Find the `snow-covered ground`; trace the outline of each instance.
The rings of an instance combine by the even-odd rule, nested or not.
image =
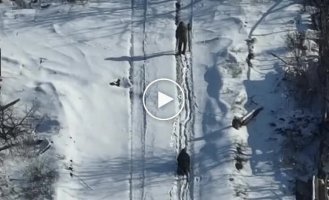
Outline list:
[[[50,136],[54,143],[52,149],[55,153],[60,176],[55,186],[55,199],[63,200],[78,199],[189,199],[193,200],[230,199],[294,199],[292,188],[289,183],[292,178],[281,165],[278,140],[269,140],[274,133],[269,123],[274,121],[278,114],[291,109],[291,103],[277,86],[282,74],[282,62],[269,54],[272,52],[279,56],[287,55],[285,37],[287,33],[309,23],[307,15],[300,15],[302,6],[292,0],[181,0],[180,19],[192,24],[192,51],[181,58],[175,57],[176,1],[150,0],[90,0],[85,4],[70,4],[54,3],[44,9],[12,9],[11,4],[5,0],[0,6],[0,45],[2,52],[2,102],[21,97],[23,103],[39,102],[41,113],[51,118],[49,126],[58,126],[58,131]],[[158,78],[167,78],[175,80],[183,86],[187,97],[184,111],[175,119],[168,121],[158,121],[147,115],[142,105],[142,94],[147,84]],[[176,176],[176,156],[184,146],[191,156],[192,168],[189,181]],[[258,106],[263,106],[264,110],[246,127],[236,130],[230,127],[233,116],[244,114]],[[247,39],[256,38],[254,45],[255,59],[251,60],[253,67],[248,67],[246,60],[248,53]],[[243,167],[240,171],[236,169],[237,156],[243,159]],[[108,85],[119,78],[123,84],[118,88]]]

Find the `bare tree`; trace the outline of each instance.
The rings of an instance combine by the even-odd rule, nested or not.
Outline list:
[[[320,89],[320,81],[318,77],[319,64],[317,60],[314,56],[307,55],[310,48],[306,45],[307,41],[312,39],[307,37],[305,32],[295,31],[287,34],[286,40],[287,48],[292,56],[284,62],[286,64],[284,68],[285,74],[285,79],[291,82],[293,85],[289,86],[290,90],[296,98],[299,105],[308,105],[313,102],[315,98],[319,93]]]
[[[0,142],[3,146],[0,146],[0,151],[2,151],[18,145],[22,144],[32,136],[34,131],[34,123],[37,119],[35,115],[35,106],[26,109],[23,114],[14,111],[13,107],[9,107],[0,111]]]
[[[28,165],[24,171],[24,180],[20,186],[21,191],[19,196],[23,197],[28,200],[39,200],[49,199],[49,200],[53,199],[54,192],[53,183],[57,180],[58,176],[57,170],[53,164],[51,160],[40,157],[35,159]]]

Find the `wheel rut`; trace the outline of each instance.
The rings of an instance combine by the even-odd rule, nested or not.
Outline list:
[[[131,35],[130,42],[129,79],[132,85],[129,92],[131,107],[130,131],[129,135],[130,161],[129,184],[129,199],[131,200],[135,198],[141,199],[145,199],[145,190],[144,192],[145,184],[145,141],[147,129],[146,113],[142,106],[142,101],[140,97],[145,88],[145,67],[146,63],[145,61],[146,53],[145,55],[146,37],[146,22],[147,4],[147,0],[131,0]],[[136,35],[142,35],[143,37],[141,50],[144,57],[144,60],[135,62],[134,59],[136,51],[135,43],[139,41],[136,40]],[[143,27],[139,29],[135,19],[141,18],[143,21]],[[142,10],[138,9],[142,7]]]
[[[193,88],[193,75],[192,66],[193,62],[192,57],[192,34],[189,30],[188,37],[188,48],[189,52],[185,55],[176,56],[176,80],[183,88],[186,99],[184,103],[185,110],[176,120],[173,136],[174,135],[176,139],[176,146],[175,144],[177,155],[180,151],[180,150],[186,147],[190,155],[191,161],[191,167],[190,174],[185,178],[181,178],[176,175],[176,179],[172,190],[175,190],[177,192],[176,197],[180,200],[194,200],[194,171],[193,167],[194,163],[194,146],[193,142],[194,134],[194,105],[193,101],[194,97]],[[183,18],[189,20],[189,26],[192,27],[193,15],[193,0],[177,0],[175,3],[176,9],[175,24],[177,25]],[[189,11],[184,13],[184,14],[188,16],[182,16],[181,8],[183,7]],[[187,7],[188,4],[191,4],[191,6]],[[177,43],[176,46],[177,49]]]

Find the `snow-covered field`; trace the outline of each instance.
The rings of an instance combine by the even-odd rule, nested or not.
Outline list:
[[[282,88],[277,87],[282,75],[282,62],[269,53],[283,56],[287,54],[285,39],[287,33],[310,24],[307,14],[301,14],[302,6],[293,0],[180,0],[179,19],[192,24],[191,52],[181,58],[175,56],[176,1],[154,0],[90,0],[85,4],[71,4],[53,3],[47,8],[13,9],[10,2],[5,0],[0,6],[0,47],[2,51],[2,101],[7,102],[15,98],[21,98],[20,104],[38,102],[40,112],[49,118],[48,126],[54,126],[48,135],[54,143],[50,151],[45,153],[53,152],[60,175],[55,185],[55,200],[87,199],[135,199],[189,199],[193,200],[232,199],[294,199],[291,173],[280,164],[281,154],[278,140],[270,140],[274,132],[269,123],[275,121],[279,113],[285,113],[292,109],[291,100],[282,94]],[[184,89],[186,97],[185,108],[179,116],[169,121],[158,121],[147,115],[142,104],[142,94],[147,84],[158,78],[167,78],[177,81]],[[191,173],[188,181],[176,175],[176,156],[185,146],[191,157]],[[265,107],[260,114],[246,127],[236,130],[230,127],[234,115],[242,115],[259,106]],[[254,45],[255,59],[251,60],[253,67],[247,65],[248,46],[246,40],[256,38]],[[236,169],[237,156],[243,160],[243,167],[240,171]],[[110,86],[109,83],[120,78],[121,87]]]

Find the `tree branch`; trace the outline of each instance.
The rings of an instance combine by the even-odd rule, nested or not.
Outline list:
[[[273,56],[277,58],[287,65],[289,64],[283,59],[278,56],[272,52],[268,53],[271,54]]]

